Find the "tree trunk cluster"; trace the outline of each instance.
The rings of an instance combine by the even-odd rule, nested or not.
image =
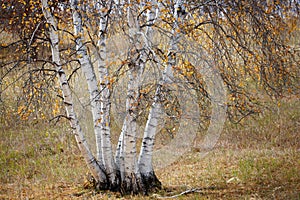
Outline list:
[[[110,86],[109,73],[106,64],[106,35],[108,24],[109,9],[110,9],[114,1],[102,1],[98,2],[96,8],[99,14],[99,41],[97,42],[99,50],[98,55],[98,79],[84,40],[84,24],[81,10],[81,6],[78,0],[70,0],[77,56],[88,86],[88,91],[90,95],[90,102],[93,120],[97,157],[93,155],[86,141],[85,136],[75,113],[71,89],[61,63],[59,44],[60,38],[59,38],[57,21],[51,10],[47,0],[41,0],[42,4],[43,12],[46,22],[50,25],[48,30],[50,37],[53,63],[56,67],[64,99],[65,108],[79,148],[95,180],[97,189],[105,189],[115,191],[119,191],[123,194],[131,193],[135,194],[140,193],[146,194],[150,191],[161,187],[161,183],[156,176],[152,164],[152,157],[156,130],[161,112],[162,94],[166,84],[172,83],[172,66],[174,66],[176,61],[175,53],[177,49],[177,43],[179,39],[179,34],[174,30],[178,28],[177,23],[174,23],[173,37],[170,45],[169,60],[163,73],[163,77],[158,86],[155,94],[155,98],[149,112],[148,120],[145,129],[140,154],[137,156],[136,146],[137,122],[139,98],[140,94],[139,92],[142,76],[146,63],[148,53],[152,51],[150,46],[153,35],[152,27],[157,16],[158,10],[157,2],[154,0],[147,2],[151,6],[147,11],[147,18],[148,26],[145,32],[140,29],[136,14],[128,5],[127,10],[127,16],[129,31],[129,35],[132,52],[130,56],[128,67],[128,75],[129,79],[127,88],[126,109],[126,113],[115,156],[113,156],[110,131]],[[182,5],[182,1],[176,1],[174,16],[177,21],[178,18],[178,7]],[[137,56],[135,52],[139,52]]]

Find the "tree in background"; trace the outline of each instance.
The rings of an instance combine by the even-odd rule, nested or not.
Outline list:
[[[151,190],[162,187],[153,169],[153,159],[154,145],[161,121],[165,121],[165,129],[171,137],[180,137],[182,145],[187,138],[181,136],[176,130],[183,112],[191,112],[180,108],[182,104],[174,94],[174,88],[181,84],[184,89],[180,92],[194,95],[201,113],[197,117],[203,129],[207,128],[214,101],[220,104],[220,109],[228,108],[228,117],[237,123],[247,116],[260,112],[261,104],[257,90],[264,90],[267,94],[276,99],[289,95],[299,95],[299,44],[291,44],[291,39],[286,33],[296,34],[299,29],[299,1],[195,1],[100,1],[90,0],[50,1],[46,0],[36,1],[20,1],[5,1],[1,6],[3,17],[2,34],[18,33],[15,41],[7,43],[2,41],[1,50],[5,56],[1,57],[1,98],[5,99],[5,93],[11,85],[15,85],[22,79],[22,89],[26,96],[23,101],[25,105],[19,105],[17,110],[26,121],[37,108],[45,106],[42,102],[52,102],[53,98],[47,99],[52,87],[55,92],[60,88],[58,95],[62,99],[66,114],[51,117],[68,119],[80,150],[95,180],[98,189],[106,189],[128,193],[147,193]],[[72,84],[72,79],[79,70],[83,72],[89,95],[89,101],[95,138],[96,156],[93,155],[85,138],[85,134],[76,109],[73,92],[79,86]],[[111,115],[112,93],[117,83],[124,76],[126,80],[126,91],[121,91],[125,98],[124,119],[115,154],[113,154]],[[213,99],[217,92],[226,97],[217,80],[211,76],[205,76],[205,68],[220,75],[228,91],[227,99]],[[118,35],[122,35],[119,46],[124,54],[112,59],[113,48],[108,41],[118,40]],[[145,86],[143,80],[148,71],[157,71],[160,79]],[[138,128],[140,120],[145,122],[144,134],[140,143],[141,148],[138,155]],[[58,109],[57,103],[50,110]],[[39,104],[33,104],[35,98]]]

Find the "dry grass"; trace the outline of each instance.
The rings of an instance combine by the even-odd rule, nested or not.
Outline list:
[[[204,157],[199,152],[190,152],[168,167],[156,172],[164,187],[161,191],[147,197],[137,196],[126,196],[121,199],[153,199],[175,195],[193,188],[198,188],[195,192],[180,196],[179,199],[300,199],[300,193],[300,137],[299,133],[300,119],[300,102],[296,100],[287,100],[281,103],[281,107],[274,107],[255,119],[248,119],[240,125],[227,124],[216,148]],[[15,129],[0,129],[0,199],[100,199],[116,199],[121,198],[119,194],[108,192],[87,190],[82,187],[87,170],[68,128],[61,126],[52,127],[40,124],[30,127],[26,126]]]
[[[72,137],[67,129],[63,127],[50,127],[44,124],[40,124],[30,128],[26,127],[20,127],[16,130],[1,130],[0,135],[2,139],[0,143],[0,179],[1,183],[0,190],[0,198],[8,198],[19,199],[23,197],[37,196],[41,195],[46,197],[49,192],[55,194],[56,190],[61,191],[67,186],[79,184],[87,171],[84,167],[84,163],[76,147]]]
[[[288,199],[296,198],[300,193],[300,175],[296,173],[300,167],[300,157],[295,151],[257,150],[246,149],[233,151],[227,150],[216,150],[211,152],[204,158],[196,154],[192,154],[186,155],[182,163],[175,163],[169,169],[163,171],[163,179],[164,185],[172,186],[175,188],[185,187],[186,189],[195,188],[199,188],[199,193],[186,196],[184,197],[189,199],[202,198],[242,199],[251,197],[267,199],[273,198],[282,199],[289,197]]]

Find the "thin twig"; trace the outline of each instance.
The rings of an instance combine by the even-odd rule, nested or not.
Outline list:
[[[170,199],[179,197],[185,195],[192,193],[199,192],[202,190],[198,188],[194,188],[192,189],[191,189],[184,191],[179,194],[171,196],[157,196],[158,199]]]
[[[31,37],[29,44],[29,46],[32,44],[35,34],[37,31],[39,27],[42,22],[39,22],[36,27]]]

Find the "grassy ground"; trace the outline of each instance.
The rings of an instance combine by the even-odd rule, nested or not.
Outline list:
[[[136,196],[138,197],[126,196],[121,199],[153,199],[176,195],[195,188],[194,192],[177,197],[181,199],[300,199],[300,102],[296,100],[287,100],[282,102],[280,107],[274,107],[255,119],[249,118],[240,125],[227,124],[216,148],[204,157],[198,152],[190,152],[168,167],[157,171],[157,175],[162,182],[164,188],[160,191],[147,197]],[[48,125],[38,124],[30,127],[6,128],[0,128],[0,199],[101,199],[114,199],[121,198],[119,194],[101,191],[97,192],[82,188],[88,171],[71,135],[69,130],[63,126],[52,127]]]

